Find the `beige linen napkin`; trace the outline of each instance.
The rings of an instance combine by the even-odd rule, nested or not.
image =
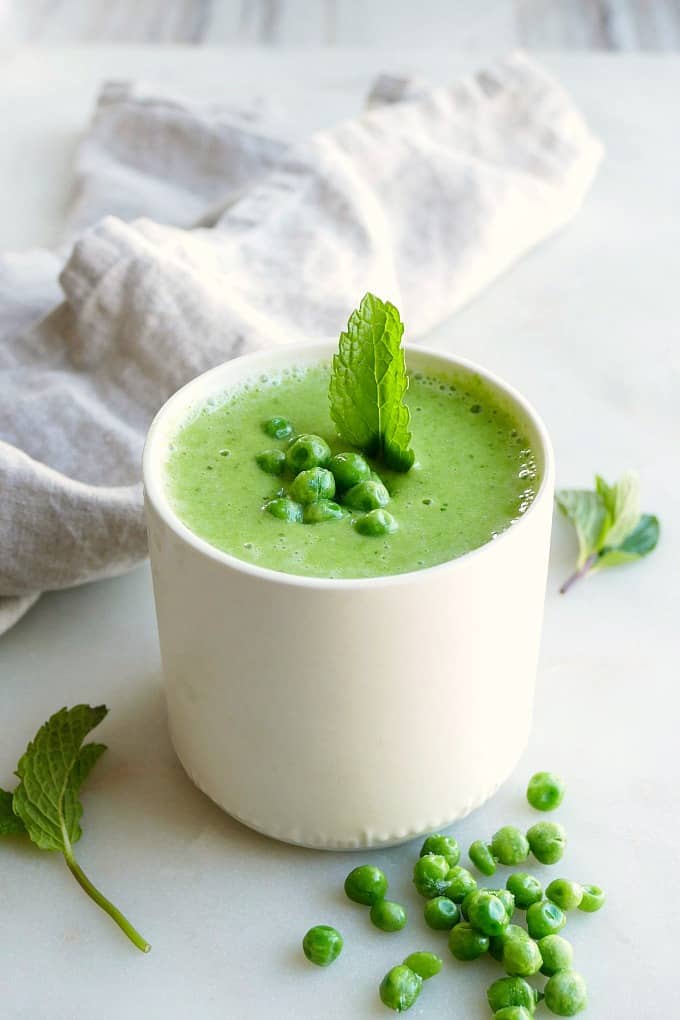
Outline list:
[[[237,112],[157,94],[142,86],[106,86],[79,158],[77,196],[67,224],[70,235],[82,230],[55,285],[56,256],[43,252],[0,259],[0,631],[11,625],[40,593],[127,570],[146,555],[139,461],[146,427],[160,404],[190,377],[230,357],[262,347],[338,334],[359,298],[369,288],[399,305],[412,341],[460,307],[523,254],[574,217],[596,172],[602,149],[564,91],[542,69],[517,54],[446,89],[392,78],[379,78],[364,114],[297,142],[294,127],[256,111]],[[216,225],[186,229],[195,220]]]

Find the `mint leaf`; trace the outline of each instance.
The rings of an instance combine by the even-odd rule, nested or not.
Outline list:
[[[91,743],[83,747],[76,761],[73,773],[73,786],[78,790],[80,789],[88,777],[92,769],[101,756],[107,749],[106,745]]]
[[[658,519],[652,515],[640,513],[640,491],[639,478],[635,472],[627,471],[615,485],[609,485],[601,476],[596,476],[596,490],[561,490],[556,493],[556,501],[559,508],[574,525],[579,543],[579,553],[575,571],[559,589],[563,594],[579,579],[600,569],[634,561],[646,555],[656,547],[660,528]]]
[[[82,833],[79,822],[82,812],[78,794],[85,776],[104,749],[101,745],[80,746],[88,733],[101,722],[108,710],[103,706],[95,707],[80,705],[70,710],[65,708],[55,714],[40,729],[19,762],[16,772],[21,781],[14,794],[14,810],[23,820],[31,840],[42,849],[55,850],[65,853],[80,839]],[[92,758],[89,769],[82,765]],[[91,748],[102,748],[95,755]]]
[[[606,547],[602,552],[594,569],[600,569],[634,561],[643,557],[651,552],[658,543],[660,531],[660,524],[657,517],[649,514],[642,514],[636,527],[621,544],[615,547]]]
[[[607,530],[610,518],[603,500],[599,493],[586,490],[558,490],[555,497],[558,507],[573,524],[576,530],[579,545],[578,568],[582,568],[591,554],[598,551],[603,537]]]
[[[404,353],[401,343],[404,328],[397,308],[367,292],[358,308],[351,314],[346,331],[340,335],[338,354],[334,356],[329,392],[331,416],[344,440],[370,455],[382,458],[387,466],[397,471],[408,471],[416,458],[411,448],[410,413],[404,401],[408,383]]]
[[[607,545],[615,546],[621,543],[636,526],[640,518],[640,486],[638,474],[630,470],[622,476],[619,482],[610,487],[600,476],[595,477],[597,490],[605,504],[611,523],[606,533],[606,539]]]
[[[42,849],[61,852],[70,870],[80,885],[101,908],[106,911],[138,948],[147,953],[150,947],[122,914],[90,881],[75,860],[72,847],[82,836],[80,821],[83,809],[79,799],[80,788],[106,748],[100,744],[82,744],[88,733],[100,723],[108,711],[105,706],[78,705],[71,709],[63,708],[51,717],[40,729],[19,762],[17,772],[20,782],[13,796],[13,809],[22,821],[31,840]]]
[[[26,832],[24,824],[20,818],[14,813],[13,806],[13,794],[0,788],[0,836],[17,834]]]

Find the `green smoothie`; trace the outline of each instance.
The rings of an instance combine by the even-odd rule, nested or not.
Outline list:
[[[289,497],[296,475],[288,467],[279,475],[268,474],[257,460],[264,451],[287,451],[291,437],[277,439],[265,433],[262,424],[279,415],[291,421],[296,435],[311,434],[324,438],[333,454],[352,450],[338,435],[329,415],[329,364],[300,368],[292,367],[279,375],[261,375],[201,407],[181,428],[171,444],[166,467],[167,492],[176,514],[188,528],[214,546],[246,562],[292,574],[331,578],[362,578],[403,573],[445,562],[485,544],[510,526],[530,505],[540,484],[535,459],[523,424],[482,379],[465,371],[432,376],[411,372],[406,402],[410,410],[416,461],[412,469],[401,473],[386,469],[384,464],[367,458],[389,493],[387,509],[398,526],[393,532],[376,535],[358,525],[364,511],[345,505],[337,518],[308,523],[278,519],[267,507],[271,500]]]

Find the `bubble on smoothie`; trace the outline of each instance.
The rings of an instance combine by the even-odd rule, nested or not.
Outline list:
[[[262,549],[257,545],[248,541],[243,547],[245,551],[244,557],[252,561],[256,561],[260,559],[262,555]]]

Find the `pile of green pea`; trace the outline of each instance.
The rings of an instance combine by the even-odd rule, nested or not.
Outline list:
[[[572,909],[593,913],[603,906],[606,896],[601,888],[561,878],[553,879],[545,889],[536,877],[522,870],[511,873],[504,888],[481,888],[471,871],[460,865],[460,848],[453,836],[434,834],[425,839],[413,872],[413,884],[425,899],[424,920],[433,931],[448,932],[448,948],[455,959],[466,963],[488,954],[502,965],[506,975],[491,983],[486,995],[495,1020],[532,1020],[540,1001],[556,1016],[572,1017],[587,1007],[587,989],[583,977],[573,969],[573,946],[560,934]],[[555,865],[562,857],[567,842],[563,826],[554,822],[538,822],[525,833],[510,824],[499,829],[488,843],[478,839],[469,847],[470,862],[485,876],[495,875],[498,865],[516,867],[532,856],[543,865]],[[377,928],[389,932],[399,931],[408,924],[404,906],[386,898],[389,881],[376,866],[362,865],[352,870],[345,880],[345,893],[350,900],[370,907],[370,919]],[[398,1013],[408,1010],[420,996],[424,981],[440,973],[443,961],[433,952],[421,951],[413,953],[386,974],[379,986],[380,1001]],[[303,950],[307,959],[320,966],[327,966],[340,956],[344,939],[334,927],[322,925],[312,928],[304,937]],[[528,781],[527,800],[537,810],[548,811],[561,805],[565,785],[555,774],[539,771]],[[540,992],[527,979],[539,974],[549,978]],[[525,927],[513,921],[517,910],[525,912]]]
[[[353,526],[361,535],[380,536],[394,533],[399,526],[392,514],[385,509],[390,500],[389,492],[383,482],[363,456],[355,452],[341,452],[332,457],[330,447],[322,437],[311,434],[297,435],[291,421],[277,415],[263,423],[263,431],[273,439],[286,441],[286,448],[266,449],[256,456],[260,468],[269,475],[293,477],[287,489],[282,488],[276,497],[265,502],[263,509],[277,518],[289,522],[312,524],[344,518],[349,510],[354,516]]]

